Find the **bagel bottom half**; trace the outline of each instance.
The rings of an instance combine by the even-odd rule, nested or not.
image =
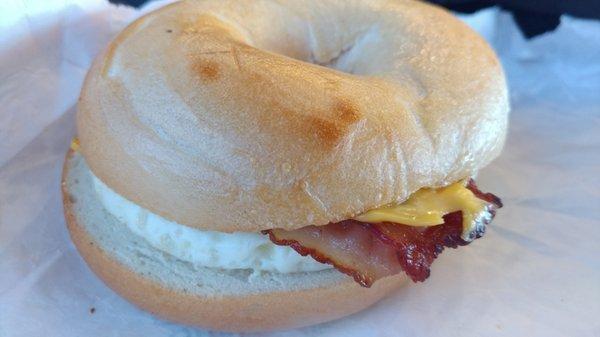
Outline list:
[[[93,189],[90,171],[80,154],[71,150],[67,155],[63,169],[62,188],[66,221],[73,242],[91,269],[112,289],[137,306],[161,317],[177,322],[215,330],[235,332],[244,331],[260,331],[295,328],[330,321],[359,311],[371,305],[408,280],[403,274],[382,279],[368,289],[360,286],[349,277],[340,273],[334,269],[312,272],[286,274],[268,273],[254,273],[248,270],[226,270],[198,267],[176,259],[150,246],[102,208]]]

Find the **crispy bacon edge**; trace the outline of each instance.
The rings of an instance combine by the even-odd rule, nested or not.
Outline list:
[[[436,226],[439,232],[444,233],[441,238],[438,232],[431,237],[441,239],[439,242],[433,240],[426,242],[435,248],[430,252],[431,256],[427,257],[423,271],[418,275],[407,271],[408,268],[406,256],[400,255],[407,252],[407,247],[398,247],[398,242],[392,237],[384,233],[381,228],[387,224],[374,224],[362,222],[352,219],[342,221],[344,222],[352,221],[354,225],[362,226],[371,231],[381,243],[393,246],[397,249],[398,256],[398,260],[404,272],[415,282],[421,282],[428,278],[430,273],[430,267],[433,262],[446,247],[451,248],[468,245],[471,241],[466,241],[461,238],[462,230],[462,212],[458,211],[444,215],[444,224],[425,228],[425,232]],[[271,241],[278,245],[291,247],[302,256],[310,256],[317,261],[321,263],[333,265],[339,271],[350,276],[363,287],[370,287],[378,279],[372,279],[359,271],[345,266],[335,262],[334,258],[327,257],[314,248],[306,247],[296,240],[282,239],[278,239],[272,230],[265,230],[261,232],[268,236]],[[472,235],[473,239],[480,238],[485,232],[485,228],[491,221],[494,217],[497,209],[503,207],[502,199],[491,193],[485,193],[480,190],[473,179],[469,179],[466,186],[476,197],[489,203],[487,210],[491,216],[487,219],[484,219]],[[457,233],[452,232],[443,226],[460,228]],[[401,224],[394,224],[412,229],[413,226]],[[423,244],[425,242],[413,242],[414,245],[419,244]]]
[[[503,204],[500,198],[495,195],[491,193],[485,193],[478,189],[478,188],[473,179],[469,179],[466,186],[476,197],[489,203],[490,203],[495,206],[493,210],[504,207],[503,206]]]

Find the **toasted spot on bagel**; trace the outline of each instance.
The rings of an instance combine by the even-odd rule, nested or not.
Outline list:
[[[339,100],[335,103],[334,110],[334,114],[341,122],[346,123],[353,123],[359,120],[360,116],[358,108],[354,105],[348,100]]]
[[[192,63],[192,68],[193,72],[197,74],[201,80],[205,83],[214,81],[220,78],[220,67],[218,63],[209,60],[199,59]]]

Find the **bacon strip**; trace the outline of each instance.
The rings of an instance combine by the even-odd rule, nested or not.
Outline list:
[[[500,198],[495,195],[491,193],[485,193],[479,190],[475,183],[474,179],[469,179],[469,180],[466,187],[478,198],[480,199],[488,202],[495,206],[495,208],[502,208],[503,204]]]
[[[458,211],[444,216],[444,224],[430,227],[418,227],[386,222],[373,224],[352,220],[347,220],[322,226],[309,226],[290,231],[275,229],[264,231],[275,244],[289,246],[305,257],[309,255],[319,262],[330,264],[340,271],[353,277],[355,281],[365,287],[369,287],[378,279],[404,271],[415,282],[424,281],[430,274],[430,266],[445,247],[454,248],[470,243],[461,238],[463,227],[462,212]],[[493,194],[481,192],[471,179],[467,186],[477,197],[490,203],[488,210],[490,217],[484,217],[472,235],[473,239],[481,237],[485,231],[485,227],[494,216],[496,208],[503,207],[500,199]]]
[[[309,226],[291,231],[280,229],[275,229],[264,231],[275,244],[290,246],[303,256],[309,255],[319,262],[330,264],[342,272],[353,277],[357,283],[369,288],[375,280],[403,271],[394,247],[383,242],[381,236],[371,230],[370,225],[354,220],[346,220],[341,222],[329,224],[325,226]]]
[[[430,273],[430,267],[435,258],[442,252],[445,247],[455,248],[470,243],[461,239],[462,229],[462,213],[459,211],[444,216],[444,225],[425,227],[420,227],[410,226],[392,223],[386,223],[370,224],[371,229],[379,235],[385,243],[394,247],[397,253],[397,257],[403,269],[411,278],[414,282],[423,281],[429,277]]]

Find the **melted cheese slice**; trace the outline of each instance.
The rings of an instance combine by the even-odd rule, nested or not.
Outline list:
[[[432,226],[439,225],[444,223],[443,216],[450,213],[458,211],[462,211],[463,221],[463,228],[462,237],[464,240],[471,241],[470,234],[485,218],[490,216],[488,210],[489,204],[485,201],[478,198],[466,187],[466,181],[461,181],[445,187],[436,189],[424,188],[414,193],[402,204],[386,206],[368,211],[356,217],[356,220],[369,223],[390,222],[413,226]]]

